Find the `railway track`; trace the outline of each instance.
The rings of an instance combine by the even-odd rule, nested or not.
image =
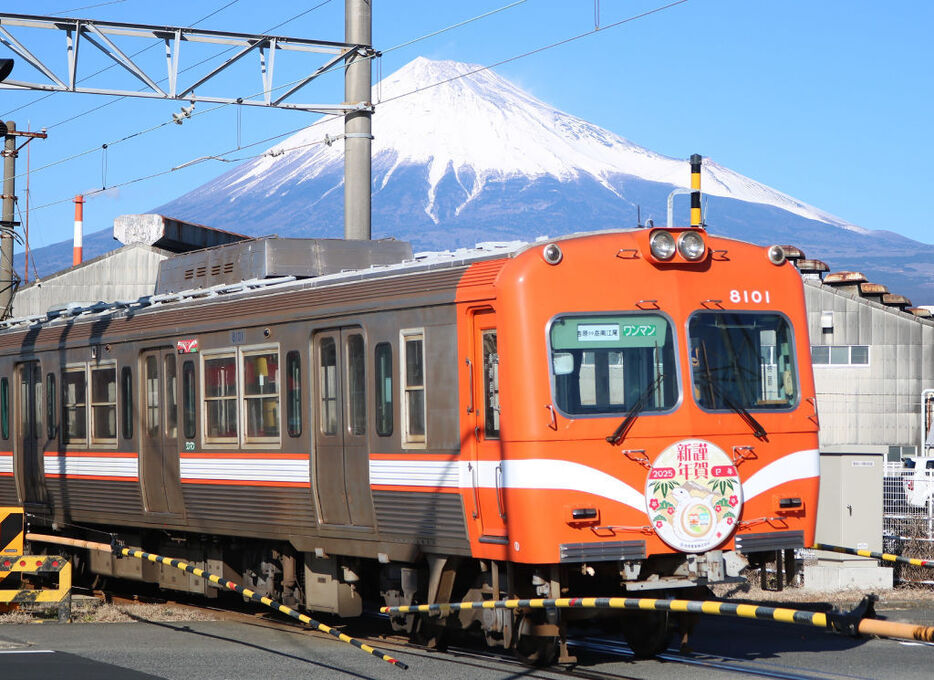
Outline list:
[[[412,644],[405,636],[384,633],[388,629],[384,615],[374,614],[359,619],[344,629],[360,640],[394,653],[408,662],[417,675],[419,658],[430,659],[436,663],[440,660],[478,671],[503,670],[512,671],[524,678],[548,679],[567,678],[582,678],[588,680],[644,680],[648,678],[675,677],[686,672],[694,674],[714,674],[718,677],[750,677],[783,680],[872,680],[872,676],[856,675],[760,659],[748,659],[699,651],[682,654],[670,651],[658,656],[658,660],[636,660],[633,652],[624,642],[610,638],[589,636],[579,632],[567,642],[578,657],[578,663],[541,668],[530,668],[513,657],[510,653],[486,648],[478,641],[476,645],[452,644],[444,651],[431,650]],[[307,631],[319,635],[305,626],[231,597],[226,598],[217,606],[183,598],[169,599],[131,593],[124,589],[93,591],[96,598],[117,604],[160,604],[199,611],[219,620],[293,631]],[[672,666],[683,667],[683,671],[659,671],[659,662]]]

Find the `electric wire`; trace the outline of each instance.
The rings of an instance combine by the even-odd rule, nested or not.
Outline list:
[[[561,46],[580,39],[648,17],[688,2],[688,0],[677,0],[606,25],[600,28],[587,31],[516,55],[485,66],[479,67],[465,73],[435,82],[383,100],[382,104],[386,104],[433,88],[448,83],[530,56]],[[88,192],[84,195],[92,196],[101,193],[106,190],[126,186],[165,175],[193,164],[189,163],[133,179],[104,188]],[[330,120],[332,118],[323,118],[310,125],[307,125],[289,132],[285,132],[266,139],[243,146],[244,149],[306,129]],[[31,210],[39,210],[63,203],[71,200],[71,197],[39,205]],[[516,2],[497,10],[480,15],[473,20],[479,19],[501,10],[520,4]],[[343,69],[343,64],[324,71],[319,75],[339,69]],[[320,141],[302,145],[298,148],[324,143],[324,139]],[[424,39],[445,31],[443,29],[418,39]],[[397,49],[414,41],[407,42],[389,49]],[[218,154],[213,154],[205,159],[224,155],[229,152]],[[273,89],[288,87],[292,83],[288,83]],[[281,154],[295,149],[280,149]],[[244,157],[244,160],[261,156],[269,152],[252,157]],[[212,110],[226,106],[231,104],[222,104]],[[365,57],[372,59],[376,54]],[[164,123],[154,127],[162,127]],[[457,25],[464,25],[464,21]],[[216,160],[225,160],[220,157]],[[209,113],[204,111],[199,114]]]
[[[518,1],[458,22],[432,32],[393,46],[385,50],[381,50],[379,54],[385,54],[414,44],[453,29],[458,28],[493,15],[521,4],[524,4],[528,0],[518,0]],[[47,169],[88,155],[127,140],[158,129],[168,124],[173,121],[164,121],[164,122],[149,128],[125,136],[119,139],[88,149],[36,168],[31,172],[40,172]],[[333,1],[334,0],[324,0],[313,7],[271,27],[264,32],[267,33],[295,20]],[[110,105],[128,97],[126,96],[112,100],[94,108],[66,119],[55,124],[46,129],[64,124]],[[181,71],[182,73],[215,58],[233,50],[235,48],[230,48],[186,68]],[[217,110],[226,106],[230,106],[230,104],[220,104],[207,110],[196,113],[189,117],[199,116]],[[303,79],[298,79],[291,82],[283,84],[271,89],[272,93],[286,88],[298,83]],[[344,69],[344,65],[340,64],[324,70],[318,76]],[[65,199],[52,203],[46,203],[33,209],[36,210],[58,204],[70,199]],[[234,0],[216,11],[199,20],[200,21],[212,15],[229,6],[239,0]],[[298,129],[275,136],[273,139],[297,132],[305,128],[298,128]],[[263,93],[257,92],[246,98],[251,98]],[[14,179],[21,177],[24,173],[14,176]],[[241,147],[248,148],[256,143]],[[378,68],[380,68],[381,62],[377,60]],[[311,127],[318,123],[314,123],[305,127]],[[372,55],[364,58],[373,59]],[[239,130],[238,132],[238,142],[239,140]],[[238,149],[241,148],[238,143]]]
[[[38,172],[55,166],[96,152],[122,142],[158,129],[175,121],[170,120],[140,131],[129,134],[119,139],[86,150],[36,168],[31,172]],[[47,130],[73,121],[130,97],[127,95],[114,98],[109,101],[46,127]],[[333,1],[334,0],[322,0],[324,1],[267,29],[266,33],[293,21]],[[234,50],[236,48],[229,48],[193,64],[181,70],[180,73],[184,73],[194,68]],[[191,25],[196,25],[240,0],[232,0],[225,5],[195,22]],[[212,112],[230,105],[227,102],[189,116],[192,117]],[[272,89],[271,91],[277,91],[291,86],[299,82],[304,78],[300,78]],[[92,77],[114,66],[115,64],[98,71],[82,80]],[[54,92],[30,102],[34,103],[58,93]],[[134,57],[155,45],[155,44],[130,55]],[[248,96],[247,99],[257,96],[264,91],[259,91]],[[27,104],[8,113],[24,108],[30,104]],[[21,177],[25,173],[19,173],[14,179]],[[162,78],[158,83],[164,82],[168,78]],[[8,115],[4,113],[1,117]]]
[[[384,100],[383,104],[466,77],[530,56],[546,51],[595,34],[604,32],[608,30],[655,14],[688,2],[688,0],[676,0],[667,4],[592,30],[513,56],[485,66],[479,67],[468,72],[451,77]]]
[[[109,0],[109,1],[80,7],[63,10],[59,10],[63,14],[94,8],[110,5],[124,3],[127,0]]]

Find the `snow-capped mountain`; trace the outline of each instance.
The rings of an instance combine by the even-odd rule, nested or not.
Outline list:
[[[409,240],[417,250],[469,246],[484,240],[534,239],[539,236],[636,225],[638,205],[643,220],[665,223],[667,197],[674,188],[687,188],[690,176],[687,160],[665,157],[540,101],[491,71],[474,65],[417,58],[373,87],[373,236]],[[342,237],[343,233],[343,119],[327,117],[292,136],[258,156],[153,212],[253,235]],[[759,243],[790,243],[829,263],[834,270],[855,269],[922,304],[934,302],[934,248],[885,231],[866,231],[705,158],[702,177],[706,220],[712,232]],[[688,198],[676,199],[675,223],[686,224]]]
[[[450,61],[433,61],[419,57],[374,87],[384,103],[378,105],[373,124],[374,192],[378,194],[409,167],[418,166],[427,169],[424,210],[433,223],[440,225],[447,215],[458,216],[490,186],[514,179],[553,178],[565,184],[585,179],[595,182],[624,202],[626,198],[618,187],[620,174],[685,188],[690,178],[684,161],[661,156],[579,118],[554,109],[483,67]],[[223,191],[232,202],[262,193],[265,198],[288,195],[307,182],[343,169],[343,144],[327,145],[321,141],[343,133],[343,119],[334,118],[298,133],[268,150],[264,156],[248,163],[208,185],[211,192]],[[804,217],[848,228],[845,222],[710,161],[702,170],[705,193],[770,205]],[[443,185],[449,178],[460,190],[454,194]],[[195,201],[208,187],[192,192]],[[188,196],[171,206],[183,205]]]

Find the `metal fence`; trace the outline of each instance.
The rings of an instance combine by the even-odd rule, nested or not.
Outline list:
[[[884,541],[888,547],[910,541],[920,541],[934,543],[934,459],[906,459],[899,462],[886,462],[883,483],[883,531]]]

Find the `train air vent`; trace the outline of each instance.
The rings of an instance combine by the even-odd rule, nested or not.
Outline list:
[[[184,279],[186,280],[190,280],[194,278],[194,269],[186,269],[184,272]]]
[[[228,274],[233,273],[234,269],[234,263],[232,262],[226,262],[223,266],[223,273]]]
[[[196,268],[196,277],[201,278],[205,277],[207,269],[206,266],[200,266]]]

